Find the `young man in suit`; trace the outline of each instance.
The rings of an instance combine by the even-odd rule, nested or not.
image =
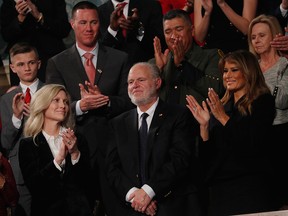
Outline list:
[[[95,178],[100,176],[100,181],[101,187],[95,180],[95,185],[103,190],[107,181],[102,173],[107,139],[109,138],[108,134],[108,120],[124,111],[133,107],[127,94],[127,76],[129,69],[127,54],[118,50],[105,46],[98,42],[100,24],[98,13],[98,8],[92,3],[88,1],[83,1],[78,3],[73,7],[72,12],[71,26],[75,34],[76,43],[72,47],[53,57],[47,62],[46,77],[46,83],[55,83],[64,85],[70,94],[72,101],[72,109],[75,113],[77,117],[76,122],[77,130],[84,135],[88,143],[92,168],[95,169]],[[89,64],[85,53],[92,54],[92,59]],[[102,194],[105,196],[107,192]]]
[[[7,152],[15,178],[17,186],[20,196],[18,204],[17,211],[22,211],[23,208],[25,215],[30,215],[30,208],[31,196],[25,184],[19,165],[18,153],[19,147],[19,141],[22,136],[23,128],[25,122],[30,113],[29,106],[31,98],[36,91],[41,88],[44,84],[36,77],[41,64],[36,48],[24,42],[22,43],[16,43],[10,50],[10,57],[11,61],[10,68],[19,78],[20,82],[18,87],[11,91],[3,95],[0,99],[0,112],[2,124],[1,139],[1,143],[3,147]]]
[[[140,61],[146,61],[150,59],[154,56],[153,39],[156,35],[164,43],[163,27],[162,24],[162,11],[160,3],[154,0],[114,0],[110,0],[99,7],[99,16],[101,24],[100,28],[103,44],[123,51],[127,53],[129,57],[129,63],[133,64]]]
[[[38,72],[38,78],[43,82],[45,82],[45,72],[47,60],[51,57],[65,49],[66,47],[63,39],[67,37],[71,30],[66,10],[66,4],[65,0],[53,0],[45,1],[33,0],[29,1],[23,0],[5,0],[1,1],[0,16],[1,35],[6,43],[7,41],[7,47],[5,51],[8,51],[16,42],[28,42],[32,45],[35,46],[39,54],[39,58],[41,59],[41,67]],[[18,85],[19,81],[18,77],[10,70],[10,81],[11,85]],[[29,8],[30,12],[27,12]]]
[[[134,64],[130,71],[128,77],[128,93],[131,100],[137,107],[118,116],[111,121],[114,134],[114,139],[112,139],[106,162],[108,179],[113,189],[118,197],[115,201],[111,200],[115,210],[108,215],[141,215],[145,214],[150,215],[167,216],[182,215],[180,216],[200,215],[198,201],[195,184],[193,182],[199,174],[192,168],[195,164],[193,150],[193,137],[194,131],[193,120],[187,109],[178,105],[171,105],[166,103],[159,99],[158,93],[161,85],[161,80],[158,68],[154,65],[144,62]],[[146,119],[142,120],[144,115],[146,115]]]

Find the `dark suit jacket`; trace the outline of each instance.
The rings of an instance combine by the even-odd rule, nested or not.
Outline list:
[[[79,130],[85,135],[89,145],[91,158],[95,154],[101,141],[105,142],[107,140],[106,135],[106,120],[132,107],[130,100],[127,94],[127,78],[129,67],[127,63],[127,54],[122,52],[105,46],[99,45],[99,50],[97,60],[95,84],[100,88],[102,94],[109,96],[110,102],[110,106],[106,106],[98,109],[89,111],[83,115],[78,117],[76,122]],[[77,50],[76,45],[51,58],[48,62],[46,72],[47,70],[47,83],[54,83],[63,84],[69,92],[75,107],[76,101],[81,100],[79,85],[79,83],[84,84],[85,80],[88,80],[81,58]]]
[[[198,207],[195,201],[190,202],[191,195],[195,195],[195,186],[193,183],[197,175],[196,170],[190,170],[194,163],[193,147],[194,148],[193,138],[194,129],[192,123],[192,116],[186,108],[181,108],[177,105],[169,105],[159,101],[152,120],[148,135],[146,159],[147,183],[155,192],[158,207],[158,211],[157,215],[197,215]],[[133,210],[129,205],[124,206],[126,193],[133,187],[142,187],[140,183],[138,133],[138,117],[136,109],[135,109],[122,114],[111,121],[115,139],[112,142],[111,148],[107,157],[107,175],[110,183],[118,198],[115,202],[114,208],[118,210],[113,215],[130,215],[141,215]],[[187,201],[183,202],[178,201],[183,199]]]
[[[143,24],[145,31],[143,39],[140,41],[136,38],[137,34],[137,29],[133,31],[128,31],[126,39],[122,36],[121,30],[119,30],[115,39],[107,30],[110,23],[110,15],[114,10],[114,6],[110,0],[105,3],[99,7],[99,16],[101,24],[100,29],[102,37],[103,44],[126,52],[129,56],[129,63],[133,64],[140,61],[146,61],[153,57],[154,57],[153,39],[155,36],[159,37],[163,45],[165,44],[163,32],[162,15],[162,11],[161,6],[159,2],[154,0],[130,0],[128,13],[128,17],[132,15],[132,9],[137,7],[139,14],[139,19]]]
[[[72,165],[70,154],[67,155],[65,159],[65,171],[63,172],[57,169],[53,162],[54,158],[47,142],[43,134],[39,133],[36,137],[34,142],[33,137],[24,138],[20,141],[19,152],[19,160],[24,179],[32,195],[32,216],[37,216],[41,215],[50,216],[54,216],[58,215],[65,216],[92,216],[91,209],[89,205],[89,191],[91,186],[90,177],[91,171],[88,156],[88,149],[86,140],[77,135],[77,139],[78,147],[81,153],[79,161],[74,165]]]
[[[65,0],[51,0],[47,1],[31,0],[37,7],[39,11],[43,13],[44,23],[42,26],[31,14],[28,14],[24,22],[20,23],[17,18],[18,14],[15,8],[15,0],[3,0],[1,7],[0,19],[1,25],[1,32],[4,40],[8,43],[7,52],[16,42],[29,42],[37,48],[42,64],[38,76],[41,81],[45,82],[45,73],[46,63],[49,58],[62,51],[66,48],[64,44],[63,39],[68,36],[71,29],[66,10],[66,5]],[[13,85],[17,85],[18,83],[13,82]]]
[[[15,128],[12,121],[13,112],[12,108],[13,98],[17,93],[21,93],[22,91],[20,86],[17,88],[10,92],[3,95],[0,99],[0,113],[2,121],[1,143],[3,147],[6,151],[7,152],[9,161],[10,161],[16,182],[19,185],[23,185],[24,181],[19,167],[19,161],[18,157],[19,143],[20,139],[23,135],[22,133],[23,131],[24,123],[26,120],[26,118],[23,119],[20,129]],[[38,87],[38,91],[42,86],[43,88],[44,84],[45,83],[39,82]]]

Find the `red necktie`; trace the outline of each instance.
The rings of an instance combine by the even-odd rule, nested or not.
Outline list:
[[[92,60],[94,56],[94,54],[90,53],[86,53],[85,52],[84,57],[86,60],[84,65],[85,69],[86,72],[88,77],[91,84],[94,85],[95,77],[95,75],[96,71],[94,66]]]
[[[30,89],[28,88],[27,87],[24,99],[24,101],[27,105],[28,104],[30,103],[31,99]]]
[[[118,4],[117,3],[116,7],[123,7],[123,11],[124,9],[124,7],[129,3],[125,2],[123,2]],[[122,27],[122,33],[124,38],[126,38],[127,33],[126,29],[123,29]],[[125,15],[124,15],[122,10],[122,15],[125,19]]]

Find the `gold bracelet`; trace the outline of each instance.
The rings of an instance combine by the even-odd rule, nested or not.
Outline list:
[[[37,22],[40,22],[43,18],[43,13],[40,13],[40,17],[38,18]]]

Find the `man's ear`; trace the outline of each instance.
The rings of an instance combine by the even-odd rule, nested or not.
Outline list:
[[[162,79],[161,78],[157,78],[156,81],[156,86],[157,90],[160,89],[162,83]]]
[[[38,60],[38,71],[40,69],[41,65],[42,61],[41,63],[41,60]]]
[[[70,22],[70,24],[73,30],[74,30],[74,25],[75,23],[73,19],[71,19]]]
[[[9,65],[11,70],[12,70],[12,72],[17,74],[17,71],[16,73],[15,68],[13,64],[12,63]]]

